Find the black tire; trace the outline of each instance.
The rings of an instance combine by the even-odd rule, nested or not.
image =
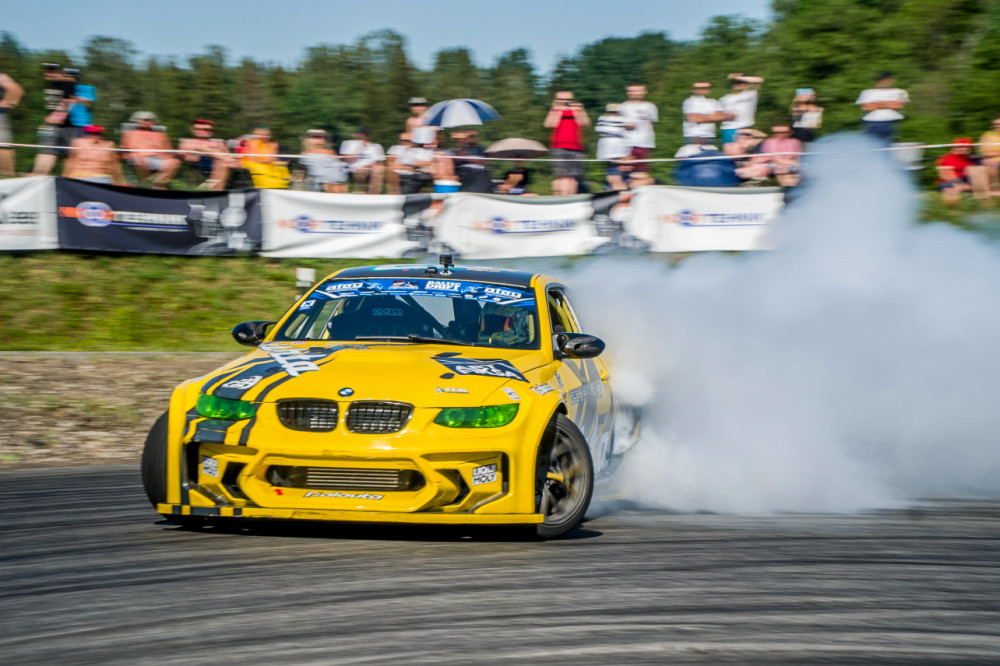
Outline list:
[[[167,460],[168,412],[164,412],[154,423],[147,436],[144,447],[141,460],[141,476],[144,489],[149,500],[154,507],[159,503],[166,502],[167,494]],[[205,520],[199,516],[182,516],[163,513],[164,518],[182,527],[195,528],[202,526]]]
[[[536,463],[536,511],[544,515],[544,522],[536,524],[536,532],[541,538],[552,539],[560,537],[576,527],[582,520],[589,506],[594,486],[594,475],[592,459],[585,439],[576,426],[564,415],[556,414],[548,424],[539,446]]]
[[[167,493],[166,482],[168,419],[168,412],[164,412],[154,423],[147,436],[144,447],[141,460],[141,473],[143,486],[149,500],[154,507],[158,504],[166,501]]]

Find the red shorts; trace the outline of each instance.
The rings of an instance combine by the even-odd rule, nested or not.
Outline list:
[[[650,148],[634,146],[633,145],[631,154],[639,161],[634,163],[634,171],[648,171],[648,163],[643,161],[647,159],[651,152]]]

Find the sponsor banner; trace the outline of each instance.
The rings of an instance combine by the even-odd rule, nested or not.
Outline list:
[[[56,230],[55,189],[54,178],[46,176],[14,178],[0,180],[0,251],[31,250],[44,250],[59,249]]]
[[[535,256],[586,254],[609,239],[598,234],[593,222],[595,211],[591,195],[567,197],[517,197],[463,193],[457,193],[446,199],[444,211],[434,220],[434,238],[455,251],[464,259],[492,259]]]
[[[205,192],[169,192],[100,185],[60,177],[56,182],[59,247],[66,249],[192,255],[233,255],[253,252],[260,248],[261,221],[257,191]]]
[[[625,224],[625,232],[649,244],[649,250],[655,252],[731,251],[770,249],[768,232],[783,207],[783,192],[777,188],[693,188],[662,186],[638,188],[633,196],[631,218]]]
[[[416,224],[431,202],[430,196],[337,194],[264,189],[261,193],[265,224],[262,255],[271,257],[400,257],[408,250],[418,247],[419,243],[408,239],[407,224]]]

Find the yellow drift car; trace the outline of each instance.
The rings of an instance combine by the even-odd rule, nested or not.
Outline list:
[[[257,349],[207,375],[184,382],[173,391],[169,408],[150,429],[142,459],[142,477],[146,493],[158,512],[177,524],[192,525],[211,519],[283,519],[448,524],[534,524],[540,536],[553,539],[579,525],[590,503],[596,474],[609,471],[616,459],[613,442],[615,409],[601,340],[582,332],[563,285],[545,275],[481,268],[455,268],[444,255],[441,266],[412,265],[351,268],[334,273],[301,298],[278,322],[246,322],[232,329],[237,341]]]

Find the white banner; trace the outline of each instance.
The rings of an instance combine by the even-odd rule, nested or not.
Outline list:
[[[694,188],[663,186],[652,186],[635,190],[631,213],[625,225],[626,233],[647,242],[651,252],[737,251],[769,249],[767,233],[783,207],[783,192],[778,188]]]
[[[261,255],[269,257],[401,257],[406,250],[417,247],[418,243],[408,240],[403,218],[405,196],[394,195],[335,194],[264,189],[260,191],[263,221],[263,243]]]
[[[610,239],[598,236],[592,221],[594,212],[590,195],[567,197],[533,197],[458,193],[447,198],[443,212],[433,220],[435,239],[453,249],[464,259],[491,259],[538,256],[586,254]]]
[[[14,178],[0,180],[0,251],[21,250],[45,250],[58,249],[55,186],[53,177],[45,176]]]

